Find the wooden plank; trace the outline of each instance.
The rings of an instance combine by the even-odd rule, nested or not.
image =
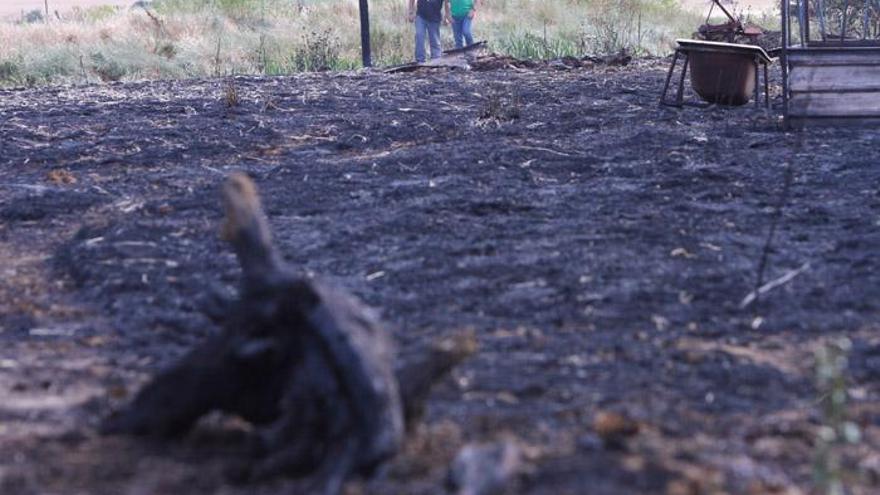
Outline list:
[[[870,66],[861,66],[852,65],[848,66],[792,66],[789,77],[789,89],[794,92],[839,91],[880,91],[880,65]]]
[[[850,54],[850,50],[836,50],[825,52],[788,52],[788,64],[793,67],[801,65],[880,65],[880,50],[858,51],[854,49]]]
[[[792,93],[789,103],[789,116],[794,117],[880,117],[880,91],[867,91],[854,93]]]
[[[853,59],[832,59],[827,59],[820,60],[798,61],[788,64],[792,67],[818,67],[847,66],[876,66],[880,65],[880,60],[874,61],[861,61]]]
[[[880,65],[880,49],[876,48],[854,48],[841,49],[821,48],[791,49],[787,51],[787,60],[790,66],[794,67],[800,65],[858,65],[863,66]]]
[[[439,59],[430,59],[425,63],[412,63],[391,67],[384,70],[387,73],[395,73],[412,72],[427,68],[451,68],[470,69],[470,61],[469,57],[475,57],[483,52],[487,47],[487,41],[480,41],[466,47],[458,49],[445,50]]]
[[[790,117],[786,121],[787,125],[793,128],[800,129],[810,127],[857,127],[861,128],[872,127],[880,127],[880,117],[822,117]]]
[[[814,40],[809,42],[808,48],[839,48],[866,47],[880,47],[880,40],[867,39],[865,40],[847,40],[842,43],[838,40],[830,41],[818,41]]]
[[[803,47],[796,46],[788,48],[787,52],[788,54],[796,56],[803,55],[814,56],[833,55],[842,53],[849,54],[880,54],[880,46],[840,46],[834,47],[830,46],[824,47]]]

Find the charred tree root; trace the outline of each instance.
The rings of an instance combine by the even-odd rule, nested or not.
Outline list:
[[[343,290],[297,276],[283,263],[276,249],[254,184],[244,175],[232,175],[224,185],[223,194],[226,217],[222,233],[235,250],[242,269],[240,296],[219,316],[223,329],[149,382],[126,408],[103,421],[101,433],[173,437],[186,433],[202,415],[217,410],[237,415],[255,425],[259,455],[237,474],[245,480],[282,475],[304,478],[315,493],[336,495],[346,479],[354,475],[366,475],[398,452],[408,423],[418,420],[431,386],[477,349],[472,336],[458,336],[397,360],[390,334],[373,312]]]

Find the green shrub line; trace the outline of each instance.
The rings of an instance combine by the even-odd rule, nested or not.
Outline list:
[[[357,0],[154,0],[143,7],[74,9],[48,20],[27,14],[17,21],[0,23],[0,86],[13,86],[149,79],[170,79],[245,74],[281,75],[305,71],[346,70],[360,67],[360,42]],[[688,36],[702,20],[700,15],[684,11],[674,0],[486,0],[474,26],[477,38],[488,40],[493,51],[519,58],[550,59],[565,56],[603,55],[625,49],[637,55],[668,53],[676,37]],[[378,67],[396,65],[412,61],[413,27],[406,20],[406,0],[371,0],[372,35],[374,62]],[[443,27],[444,47],[452,46],[451,29]]]

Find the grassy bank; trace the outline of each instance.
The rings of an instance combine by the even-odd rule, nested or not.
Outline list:
[[[19,21],[0,24],[0,86],[62,83],[213,76],[233,73],[277,75],[298,71],[351,69],[360,66],[357,0],[156,0],[147,9],[102,7],[53,15],[47,22],[37,13],[26,14]],[[683,11],[673,0],[485,0],[474,28],[478,38],[489,40],[494,51],[524,58],[552,58],[567,55],[604,54],[625,48],[637,54],[667,53],[674,38],[691,33],[701,20],[698,15]],[[371,0],[372,34],[375,64],[390,65],[411,61],[413,31],[406,19],[405,0]],[[451,46],[451,30],[444,28],[445,46]]]

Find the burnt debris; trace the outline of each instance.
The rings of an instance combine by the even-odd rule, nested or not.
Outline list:
[[[418,419],[430,386],[476,349],[472,337],[465,336],[443,341],[426,350],[410,352],[398,361],[390,334],[374,313],[345,291],[322,282],[298,276],[283,263],[274,243],[253,182],[242,174],[231,176],[222,188],[226,215],[222,234],[233,245],[243,271],[239,299],[231,302],[221,319],[223,330],[197,347],[143,388],[128,407],[106,419],[101,428],[103,434],[128,434],[170,438],[186,433],[200,417],[215,410],[237,415],[255,425],[253,461],[235,471],[238,481],[258,480],[281,475],[303,478],[311,493],[336,494],[350,475],[367,475],[398,452],[404,437],[405,421]]]
[[[733,43],[756,44],[759,38],[764,34],[764,30],[757,26],[743,23],[742,20],[736,17],[724,7],[723,3],[719,0],[712,0],[712,4],[706,19],[706,23],[700,26],[695,34],[695,38],[707,41],[713,41]],[[729,21],[721,24],[710,24],[709,20],[716,6],[717,6]]]

